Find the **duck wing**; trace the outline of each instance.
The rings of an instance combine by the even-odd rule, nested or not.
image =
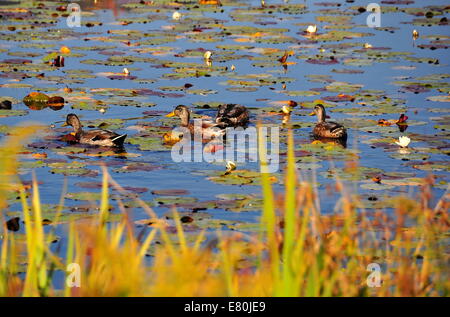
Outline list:
[[[347,135],[346,130],[343,126],[338,123],[334,122],[321,122],[323,123],[318,123],[315,127],[313,132],[315,136],[329,138],[345,138]]]
[[[245,106],[233,104],[229,104],[225,105],[220,105],[217,116],[216,121],[221,128],[228,127],[242,126],[248,123],[249,119],[249,111]]]
[[[127,135],[126,134],[120,135],[114,132],[107,130],[92,130],[83,133],[80,139],[80,143],[84,143],[93,145],[108,146],[123,146],[124,141]]]
[[[248,111],[246,107],[239,105],[233,105],[233,106],[229,108],[229,110],[227,114],[228,117],[233,118],[242,117],[240,116],[244,115],[248,114]]]
[[[217,127],[217,124],[211,121],[202,120],[202,129],[206,129],[210,128]]]
[[[203,139],[211,139],[222,136],[224,135],[224,131],[219,128],[218,124],[217,124],[210,121],[202,121],[202,127],[191,125],[190,126],[191,133],[196,133],[201,134]]]

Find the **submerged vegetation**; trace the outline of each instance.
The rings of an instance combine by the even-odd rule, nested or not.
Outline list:
[[[43,217],[38,182],[35,178],[30,186],[23,185],[17,176],[16,155],[21,151],[21,143],[38,129],[37,127],[15,128],[1,148],[0,165],[0,203],[3,211],[6,207],[6,192],[14,191],[20,196],[25,227],[24,236],[10,229],[11,224],[2,219],[0,270],[0,296],[448,296],[450,289],[448,243],[448,198],[443,197],[435,206],[430,206],[432,177],[422,180],[420,193],[415,197],[395,197],[393,214],[389,215],[381,211],[369,212],[360,207],[358,199],[338,179],[335,188],[341,195],[332,214],[322,214],[315,184],[300,179],[295,166],[292,131],[288,133],[287,163],[284,175],[284,194],[273,193],[270,173],[261,173],[263,204],[259,228],[254,234],[218,230],[212,231],[192,231],[191,226],[196,220],[184,218],[173,208],[171,217],[157,217],[150,207],[136,197],[136,203],[145,209],[149,218],[138,231],[132,221],[131,209],[121,208],[120,220],[109,224],[109,185],[123,192],[127,191],[114,181],[104,166],[99,209],[94,218],[81,220],[70,219],[65,227],[67,231],[66,251],[63,255],[60,248],[51,248],[52,242],[62,243],[54,237],[53,225],[46,229],[47,222]],[[370,266],[380,265],[380,279],[372,279]],[[54,278],[60,272],[64,272],[63,284],[55,287]],[[267,168],[266,158],[261,155],[261,172]],[[73,263],[79,266],[79,281],[74,273]],[[60,216],[64,200],[60,201],[56,217]],[[265,142],[260,138],[258,147],[265,147]]]

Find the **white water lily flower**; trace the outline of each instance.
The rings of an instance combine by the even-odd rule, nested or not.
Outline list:
[[[124,67],[123,72],[125,75],[129,75],[130,73],[128,69],[126,67],[125,69]]]
[[[231,65],[231,71],[234,71],[236,68],[234,65]]]
[[[175,11],[172,16],[172,19],[175,20],[179,20],[181,18],[181,14],[177,11]]]
[[[399,139],[399,141],[394,142],[401,147],[404,148],[408,147],[408,146],[411,141],[412,140],[408,137],[406,136],[400,136]]]
[[[229,173],[230,172],[236,169],[236,164],[232,161],[227,161],[226,165],[226,169]]]
[[[209,60],[212,54],[211,51],[206,51],[203,56],[205,60]]]
[[[367,48],[372,48],[372,45],[368,43],[365,43],[364,46],[364,48],[369,49]]]
[[[103,108],[101,108],[100,107],[99,112],[103,114],[104,113],[107,111]]]
[[[315,25],[309,25],[306,30],[308,33],[313,34],[311,33],[316,33],[317,31],[317,26]]]

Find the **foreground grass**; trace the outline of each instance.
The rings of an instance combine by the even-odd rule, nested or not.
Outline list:
[[[0,158],[0,207],[2,211],[1,222],[5,224],[6,198],[7,191],[16,190],[20,193],[26,234],[26,241],[20,241],[3,226],[0,259],[0,296],[448,296],[450,288],[448,268],[448,201],[441,199],[435,207],[429,206],[432,179],[424,180],[421,194],[414,199],[398,196],[394,214],[390,217],[381,211],[370,214],[358,208],[359,200],[348,193],[338,179],[335,187],[342,194],[332,215],[321,215],[314,185],[307,182],[299,182],[294,160],[292,134],[288,135],[288,155],[285,179],[285,194],[281,197],[273,194],[268,173],[261,173],[264,204],[258,234],[251,236],[241,233],[217,232],[215,238],[205,241],[206,232],[202,231],[193,239],[188,239],[175,210],[173,223],[158,218],[148,206],[138,201],[149,215],[151,224],[140,232],[136,232],[127,211],[123,210],[122,220],[111,225],[106,223],[109,210],[108,185],[123,190],[104,170],[100,211],[93,221],[71,221],[68,226],[67,250],[64,256],[51,252],[43,225],[38,184],[34,178],[29,196],[17,176],[17,155],[23,142],[36,131],[33,127],[15,129],[1,149]],[[69,281],[63,289],[55,289],[52,283],[53,274],[64,270]],[[372,263],[380,265],[381,271],[379,280],[367,267]],[[265,157],[260,157],[262,172],[266,170]],[[17,274],[26,262],[24,278]],[[79,265],[80,280],[76,277],[77,269],[71,263]],[[368,287],[367,279],[375,285],[380,287]],[[68,287],[78,282],[81,287]],[[163,242],[156,245],[155,238]],[[260,146],[265,147],[261,139]]]

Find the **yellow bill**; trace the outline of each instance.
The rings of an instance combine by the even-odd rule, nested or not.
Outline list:
[[[172,110],[172,112],[166,115],[166,117],[171,117],[175,116],[175,114]]]
[[[314,110],[313,112],[309,113],[309,116],[314,116],[315,114]]]
[[[68,126],[67,122],[66,122],[62,124],[61,127],[65,127]]]

